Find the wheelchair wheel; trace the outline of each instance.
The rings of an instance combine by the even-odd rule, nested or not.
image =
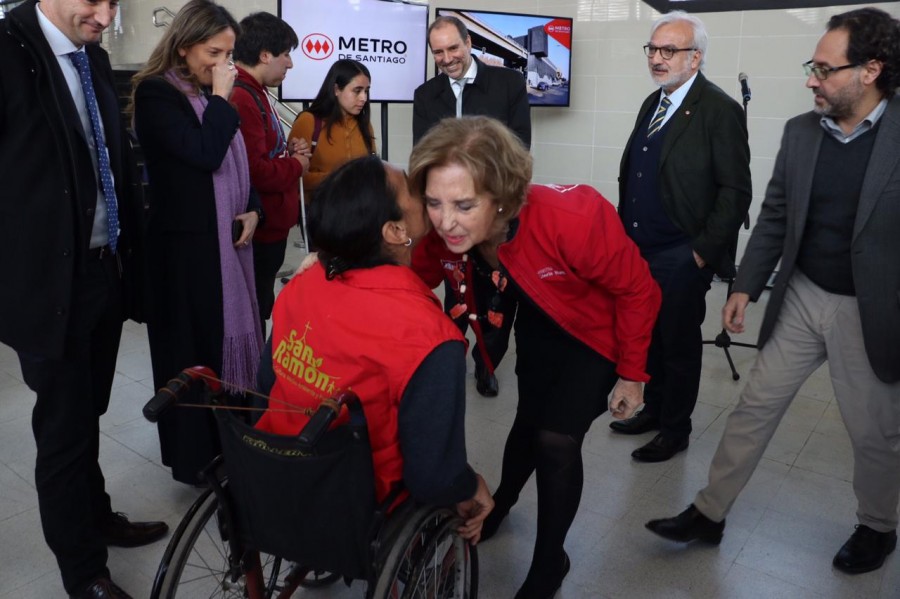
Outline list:
[[[249,552],[239,567],[233,567],[230,557],[231,549],[227,539],[228,524],[220,520],[218,496],[211,490],[207,490],[197,499],[183,519],[167,547],[158,570],[151,594],[151,599],[165,599],[207,597],[214,598],[270,598],[278,588],[282,560],[274,556]],[[262,584],[255,589],[250,588],[245,565],[255,563],[255,555],[259,555],[260,579]]]
[[[476,599],[478,584],[478,564],[476,549],[454,533],[461,521],[450,509],[427,507],[415,508],[410,516],[401,523],[399,529],[387,534],[386,555],[380,563],[380,570],[371,596],[378,599]]]

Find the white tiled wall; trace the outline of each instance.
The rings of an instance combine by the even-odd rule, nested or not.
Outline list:
[[[573,39],[572,100],[570,108],[535,108],[532,112],[536,182],[585,182],[593,185],[614,202],[618,201],[617,178],[619,160],[640,103],[652,89],[641,47],[648,40],[650,25],[659,14],[639,0],[540,0],[534,3],[511,0],[440,0],[440,6],[574,17]],[[713,81],[739,99],[738,72],[748,73],[753,96],[748,109],[754,195],[750,218],[755,219],[778,148],[784,120],[812,108],[811,94],[805,87],[800,64],[809,58],[829,16],[858,6],[842,5],[824,8],[771,11],[749,11],[699,14],[709,29],[710,42],[705,73]],[[178,0],[129,0],[121,4],[121,33],[111,32],[106,39],[114,63],[128,64],[144,62],[163,31],[152,25],[152,11],[163,4],[175,12],[185,2]],[[389,107],[389,158],[396,163],[405,163],[411,148],[411,105],[395,104]],[[255,10],[277,11],[276,0],[222,0],[238,19]],[[900,14],[900,1],[876,5],[891,14]],[[373,109],[375,132],[380,136],[380,106]],[[742,232],[741,250],[748,235]]]

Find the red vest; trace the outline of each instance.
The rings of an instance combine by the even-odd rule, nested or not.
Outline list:
[[[276,381],[270,393],[272,410],[264,414],[256,427],[278,434],[296,435],[309,418],[303,413],[276,411],[286,403],[311,409],[340,390],[352,390],[360,397],[366,415],[373,455],[377,500],[383,500],[393,484],[402,480],[403,463],[399,445],[398,416],[399,404],[409,380],[427,355],[439,345],[450,340],[463,341],[459,330],[443,312],[438,299],[408,267],[389,265],[349,271],[331,281],[326,280],[323,268],[319,264],[294,279],[279,294],[273,310],[272,361]]]

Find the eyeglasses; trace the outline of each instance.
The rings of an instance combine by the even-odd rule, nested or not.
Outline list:
[[[662,47],[658,47],[651,44],[645,44],[643,47],[645,53],[648,58],[652,58],[658,50],[663,59],[667,60],[672,59],[677,52],[693,51],[697,49],[692,47],[688,48],[677,48],[669,46]]]
[[[818,80],[823,81],[827,79],[831,73],[850,68],[855,68],[861,66],[860,64],[851,64],[835,67],[828,67],[820,65],[817,65],[811,60],[802,65],[806,76],[814,75]]]

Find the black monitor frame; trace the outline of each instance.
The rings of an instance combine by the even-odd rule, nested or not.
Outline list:
[[[683,10],[687,12],[715,12],[757,10],[769,10],[826,7],[835,5],[834,0],[644,0],[644,2],[661,13],[665,13],[674,10]],[[849,0],[841,4],[873,4],[890,2],[892,0]]]

